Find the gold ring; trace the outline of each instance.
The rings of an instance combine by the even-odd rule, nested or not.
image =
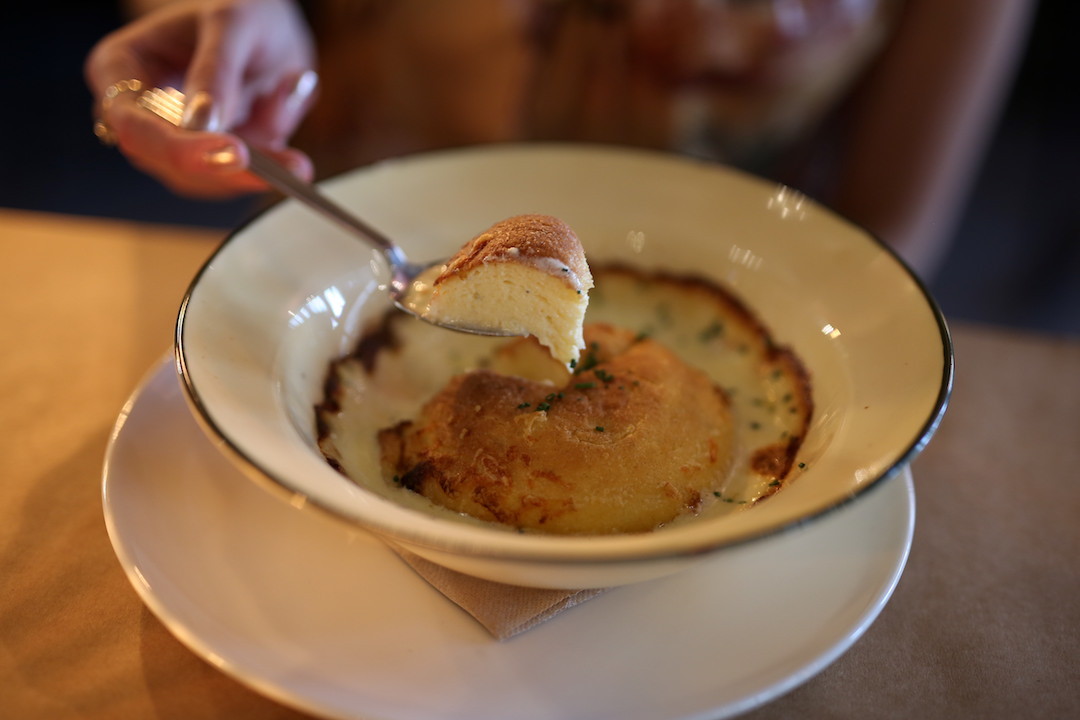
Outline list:
[[[143,85],[142,81],[135,79],[128,79],[116,82],[106,88],[100,106],[100,111],[94,122],[93,131],[100,141],[107,146],[115,146],[117,142],[117,136],[104,118],[104,114],[111,106],[114,100],[123,93],[132,92],[141,92]]]

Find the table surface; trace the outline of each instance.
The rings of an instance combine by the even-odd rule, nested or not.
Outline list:
[[[104,449],[117,414],[136,383],[171,344],[173,323],[182,295],[194,273],[222,239],[222,232],[0,210],[0,335],[4,348],[0,371],[0,430],[4,438],[0,477],[0,716],[14,718],[302,718],[307,716],[259,696],[186,650],[140,602],[112,552],[101,515],[100,482]],[[745,716],[749,718],[951,718],[1080,717],[1080,356],[1080,340],[955,323],[952,327],[958,373],[950,409],[932,443],[914,464],[918,514],[910,560],[893,597],[873,626],[837,661],[799,688]]]

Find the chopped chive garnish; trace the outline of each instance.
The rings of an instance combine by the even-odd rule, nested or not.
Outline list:
[[[705,342],[719,337],[723,334],[724,328],[723,324],[718,321],[714,321],[699,333],[699,337],[700,341]]]
[[[595,356],[600,347],[596,342],[592,342],[581,363],[574,368],[573,367],[575,374],[579,374],[595,367],[598,363],[598,358]]]

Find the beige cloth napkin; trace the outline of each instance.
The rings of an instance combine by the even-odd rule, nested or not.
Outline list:
[[[464,610],[501,642],[535,627],[569,609],[603,593],[606,589],[566,590],[553,590],[522,587],[475,578],[440,566],[392,544],[388,545],[416,572],[449,599]]]

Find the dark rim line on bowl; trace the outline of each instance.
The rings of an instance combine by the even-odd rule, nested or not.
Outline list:
[[[665,548],[640,550],[628,555],[623,552],[605,552],[589,557],[579,557],[563,548],[555,547],[564,536],[534,536],[540,543],[552,545],[540,551],[513,550],[487,551],[470,544],[456,543],[436,544],[422,537],[372,522],[373,530],[393,538],[443,553],[462,552],[477,558],[533,563],[557,562],[584,565],[603,563],[651,561],[692,557],[726,547],[733,547],[791,530],[817,520],[845,506],[896,475],[916,458],[934,435],[946,411],[951,395],[954,376],[954,350],[950,332],[941,309],[925,284],[896,251],[875,235],[824,204],[807,196],[815,205],[831,214],[836,220],[860,230],[860,235],[870,240],[889,255],[916,286],[930,309],[938,328],[943,352],[943,370],[937,396],[929,415],[905,451],[878,475],[841,499],[813,513],[779,525],[733,538],[676,549]],[[297,507],[310,507],[352,529],[366,529],[349,515],[319,502],[262,466],[231,441],[221,430],[197,392],[186,361],[184,333],[187,310],[200,280],[220,254],[244,231],[280,204],[280,200],[260,211],[230,233],[196,273],[183,297],[175,326],[174,358],[185,396],[197,420],[207,434],[218,439],[218,446],[247,469],[248,478]],[[668,162],[723,170],[757,183],[763,182],[762,178],[722,164],[656,151],[611,146],[562,143],[503,144],[482,148],[458,148],[387,160],[367,168],[366,173],[384,167],[461,154],[496,153],[507,150],[541,152],[554,149],[594,151],[612,151],[616,154],[650,156]],[[578,541],[591,536],[569,536]]]

